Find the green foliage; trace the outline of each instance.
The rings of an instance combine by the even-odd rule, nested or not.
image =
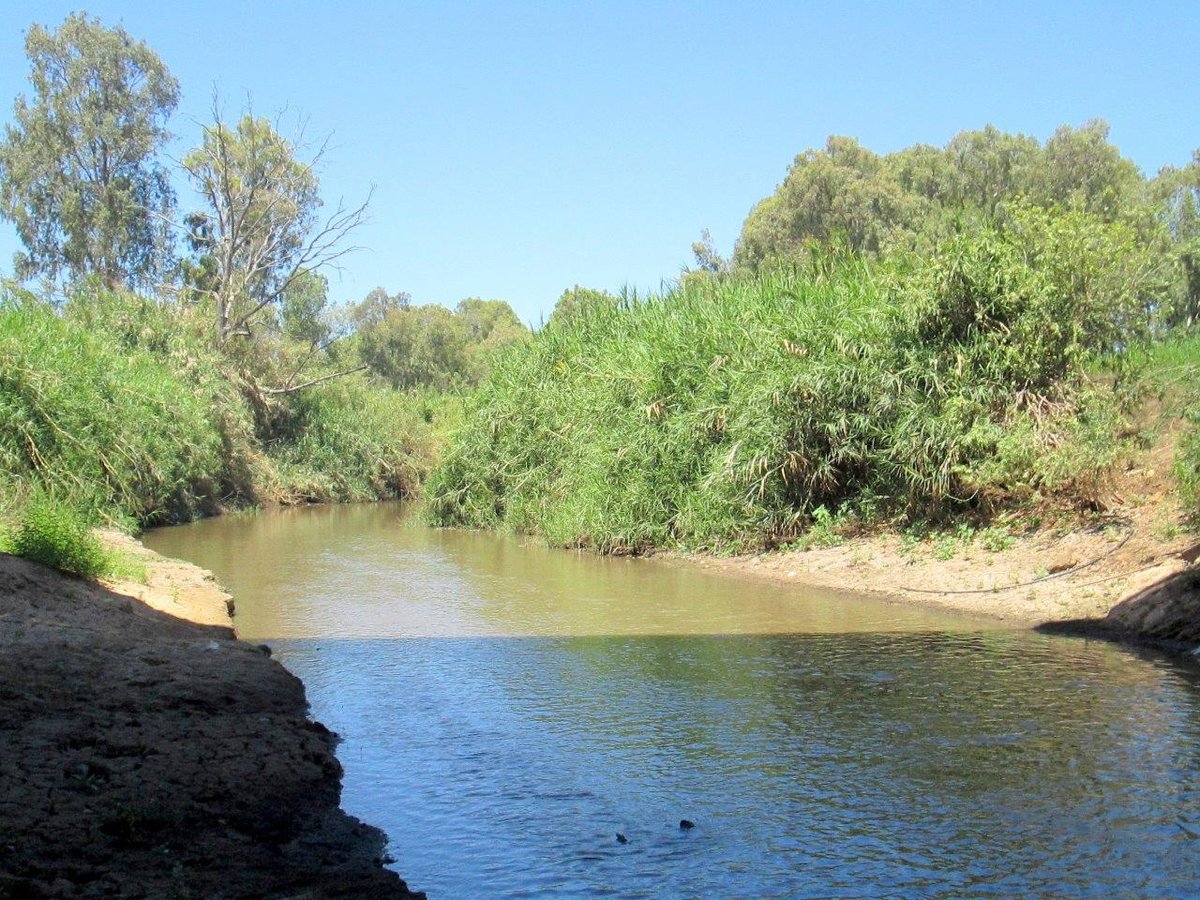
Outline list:
[[[990,526],[980,530],[977,535],[980,544],[990,552],[997,553],[1008,549],[1015,543],[1015,539],[1006,527],[997,525],[998,526]]]
[[[230,361],[209,349],[200,335],[205,324],[183,310],[143,298],[87,287],[72,295],[62,316],[28,295],[13,295],[0,304],[0,513],[19,506],[32,489],[51,491],[75,507],[126,526],[153,524],[211,513],[225,502],[254,502],[261,496],[287,501],[374,499],[412,494],[430,466],[432,428],[445,428],[443,409],[453,422],[456,403],[441,404],[429,394],[409,396],[372,384],[360,375],[343,377],[289,393],[266,395],[253,382],[231,373]]]
[[[528,330],[505,301],[464,298],[453,311],[436,304],[412,306],[404,294],[400,303],[376,288],[351,316],[360,323],[356,339],[359,356],[371,371],[400,389],[431,388],[438,391],[446,391],[477,383],[489,371],[493,357],[505,347],[528,336]]]
[[[547,324],[551,326],[560,326],[569,321],[589,315],[594,309],[603,315],[605,309],[617,306],[621,302],[619,298],[607,292],[575,286],[562,292],[552,311]]]
[[[1176,254],[1178,273],[1173,292],[1169,295],[1163,317],[1167,326],[1189,328],[1200,322],[1200,150],[1197,150],[1190,165],[1182,168],[1164,167],[1151,186],[1164,225]]]
[[[13,222],[26,251],[15,258],[18,277],[98,276],[108,285],[153,282],[168,266],[171,234],[166,223],[175,201],[166,171],[153,157],[168,136],[164,123],[178,103],[178,84],[155,54],[119,27],[110,30],[83,13],[74,13],[53,33],[35,23],[26,34],[26,51],[31,64],[32,100],[20,96],[0,147],[0,213]]]
[[[1055,213],[1014,203],[1007,226],[950,238],[935,254],[915,260],[901,271],[896,285],[915,314],[914,336],[920,344],[952,348],[957,376],[965,366],[974,377],[1010,385],[1016,390],[1046,392],[1070,373],[1080,371],[1088,355],[1118,349],[1149,333],[1151,299],[1166,285],[1152,252],[1139,243],[1132,228],[1082,213]]]
[[[424,421],[425,399],[373,385],[360,376],[347,376],[304,390],[291,399],[284,418],[276,424],[275,438],[270,442],[270,456],[277,470],[273,494],[288,502],[356,501],[408,496],[415,492],[429,466],[432,452],[428,424]]]
[[[1200,333],[1174,342],[1170,352],[1164,355],[1173,362],[1174,376],[1183,378],[1183,395],[1186,406],[1184,413],[1185,427],[1177,449],[1175,468],[1181,494],[1188,512],[1194,522],[1200,522]]]
[[[798,549],[807,550],[817,548],[826,548],[838,546],[845,541],[840,529],[845,525],[846,516],[833,514],[824,506],[819,506],[813,510],[810,525],[794,546]]]
[[[1189,426],[1179,444],[1175,466],[1181,494],[1193,519],[1200,519],[1200,402],[1189,410],[1188,417]]]
[[[1080,128],[1062,127],[1043,146],[1030,136],[1007,134],[993,127],[960,133],[942,149],[921,144],[881,157],[849,138],[831,136],[823,149],[798,154],[780,188],[755,206],[747,218],[734,254],[734,267],[758,270],[777,260],[840,245],[856,253],[881,254],[897,248],[915,248],[923,254],[948,237],[1008,223],[1011,209],[1030,204],[1045,209],[1070,210],[1137,227],[1139,240],[1159,247],[1148,186],[1135,165],[1108,142],[1108,125],[1093,120]]]
[[[803,268],[777,268],[761,275],[689,280],[665,295],[596,305],[587,314],[552,324],[502,358],[472,401],[427,489],[430,512],[437,522],[540,532],[556,543],[625,553],[672,545],[697,548],[768,546],[795,538],[832,509],[933,520],[965,509],[993,509],[1054,492],[1077,503],[1091,502],[1118,449],[1111,437],[1120,413],[1111,396],[1085,386],[1081,368],[1086,356],[1127,333],[1092,321],[1093,304],[1116,302],[1090,279],[1059,277],[1112,247],[1079,249],[1074,218],[1022,218],[1041,243],[1037,252],[1017,254],[1008,233],[989,232],[968,245],[953,239],[927,262],[878,271],[850,257],[814,258]],[[1051,316],[1069,339],[1051,343],[1040,329]]]
[[[246,113],[233,127],[219,120],[205,128],[202,143],[183,158],[182,165],[207,208],[187,217],[188,240],[196,259],[185,267],[190,293],[206,301],[214,314],[216,339],[223,346],[231,336],[252,337],[292,291],[293,309],[316,305],[321,285],[311,282],[316,271],[351,251],[342,242],[363,220],[366,204],[352,210],[339,205],[328,218],[320,219],[319,181],[315,171],[321,152],[308,162],[299,158],[301,148],[281,135],[269,120]],[[310,282],[297,289],[296,280]]]
[[[56,499],[47,494],[37,494],[25,505],[11,539],[12,550],[16,554],[59,570],[87,578],[103,574],[108,568],[108,558],[96,537],[90,531],[89,524],[82,514],[70,504]]]
[[[223,430],[214,395],[175,375],[148,351],[120,342],[113,336],[75,324],[29,298],[12,298],[0,303],[0,470],[32,485],[41,485],[81,508],[100,511],[124,521],[157,522],[187,518],[204,509],[219,492],[229,470],[223,455],[228,432]]]

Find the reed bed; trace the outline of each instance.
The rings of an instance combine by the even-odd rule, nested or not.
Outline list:
[[[932,521],[969,511],[980,514],[1053,494],[1074,503],[1092,502],[1119,452],[1112,436],[1121,418],[1116,398],[1082,377],[1087,348],[1048,338],[1043,327],[1064,308],[1040,271],[1016,259],[1008,278],[996,278],[988,250],[977,260],[965,246],[949,269],[899,264],[875,267],[856,259],[821,260],[755,275],[689,280],[659,295],[591,307],[578,317],[553,324],[501,356],[473,400],[426,487],[429,513],[435,523],[543,534],[553,544],[632,554],[658,547],[728,550],[777,545],[799,536],[816,517],[869,523],[884,520]]]

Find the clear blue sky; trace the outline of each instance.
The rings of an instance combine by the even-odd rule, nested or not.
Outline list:
[[[287,109],[307,117],[310,135],[334,135],[322,179],[325,198],[359,200],[375,185],[370,223],[356,241],[371,249],[348,259],[346,273],[331,278],[335,300],[358,300],[376,285],[412,293],[415,302],[455,303],[466,295],[506,299],[524,319],[536,322],[568,286],[656,288],[690,261],[690,245],[707,226],[721,251],[730,252],[748,210],[781,181],[793,156],[834,133],[855,136],[874,151],[889,152],[920,141],[942,145],[958,131],[990,124],[1046,139],[1059,124],[1107,118],[1116,144],[1149,174],[1164,164],[1185,164],[1200,144],[1200,5],[1193,3],[785,3],[525,2],[495,3],[237,2],[172,3],[154,2],[92,2],[87,11],[149,43],[181,82],[184,99],[173,123],[176,156],[195,143],[216,89],[233,117],[249,95],[259,114]],[[23,32],[33,20],[54,26],[78,5],[47,0],[7,0],[0,43],[0,115],[11,117],[11,97],[28,90]],[[10,226],[0,222],[0,270],[6,271],[17,242]]]

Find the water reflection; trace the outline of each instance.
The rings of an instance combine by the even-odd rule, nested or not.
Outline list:
[[[1200,731],[1186,722],[1200,700],[1194,673],[1151,666],[1109,648],[1008,634],[989,642],[951,635],[665,637],[285,642],[276,649],[309,683],[316,715],[348,733],[346,803],[390,832],[400,872],[440,896],[592,896],[609,887],[623,896],[1056,895],[1086,892],[1188,897],[1200,888],[1200,803],[1194,747]],[[678,831],[681,816],[700,823],[694,832]],[[614,843],[617,830],[630,836],[628,846]],[[1135,674],[1112,680],[1114,668]]]
[[[398,503],[273,511],[259,516],[209,520],[150,533],[145,542],[160,552],[189,559],[217,573],[238,601],[238,633],[251,640],[331,635],[346,637],[667,634],[806,633],[1001,628],[999,623],[827,591],[770,585],[651,560],[614,559],[548,549],[538,542],[483,533],[427,529],[413,523],[410,513]]]
[[[153,545],[215,569],[238,596],[240,628],[270,638],[279,658],[306,681],[314,715],[344,735],[345,807],[389,832],[399,872],[432,897],[614,896],[1194,896],[1200,893],[1200,680],[1194,666],[1096,644],[1001,630],[877,603],[776,589],[664,566],[550,552],[488,537],[396,526],[394,510],[363,508],[210,523],[155,535]],[[677,828],[683,816],[699,823],[691,832]]]

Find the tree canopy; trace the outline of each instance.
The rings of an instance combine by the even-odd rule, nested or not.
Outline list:
[[[322,156],[319,150],[312,163],[299,160],[294,144],[281,136],[269,120],[246,113],[234,127],[222,122],[218,114],[214,124],[205,128],[202,143],[185,157],[182,165],[209,208],[189,219],[191,243],[203,260],[194,288],[212,299],[216,308],[218,341],[223,342],[232,334],[246,334],[256,316],[269,306],[278,303],[301,273],[320,269],[356,248],[344,245],[344,238],[363,221],[366,204],[350,210],[341,205],[324,222],[318,217],[321,203],[314,163]]]
[[[179,85],[156,54],[120,27],[110,29],[82,13],[75,13],[53,32],[35,23],[28,31],[25,44],[31,67],[32,97],[18,96],[0,151],[0,213],[14,223],[25,250],[14,259],[17,276],[78,279],[96,275],[108,286],[149,286],[164,275],[171,258],[170,216],[175,200],[166,170],[155,157],[168,135],[165,124],[178,103]]]
[[[1108,141],[1108,124],[1096,119],[1078,128],[1063,125],[1043,145],[1027,135],[1005,133],[992,126],[956,135],[943,149],[921,144],[891,154],[877,155],[849,137],[830,136],[823,149],[806,151],[796,157],[780,187],[750,210],[734,254],[734,266],[755,269],[773,259],[802,252],[807,246],[837,243],[855,252],[876,254],[902,246],[929,247],[945,236],[993,223],[1003,223],[1012,204],[1021,201],[1089,213],[1108,221],[1146,217],[1146,183],[1139,170]]]

